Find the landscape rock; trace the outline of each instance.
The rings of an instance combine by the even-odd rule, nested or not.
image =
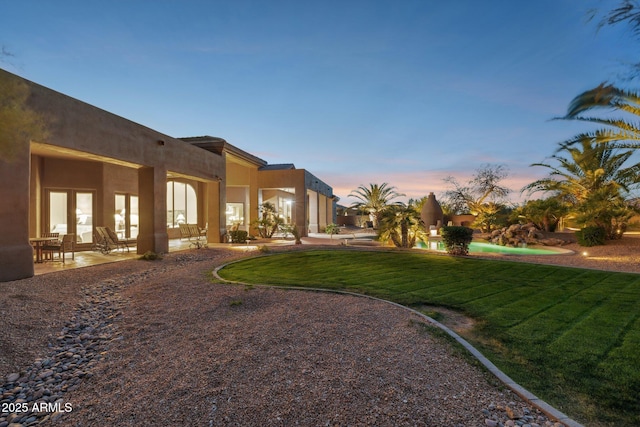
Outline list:
[[[514,224],[512,225],[498,230],[494,230],[490,235],[490,242],[501,246],[516,247],[526,247],[526,246],[539,244],[547,246],[561,246],[567,243],[564,240],[556,238],[545,238],[544,234],[537,229],[534,224]]]

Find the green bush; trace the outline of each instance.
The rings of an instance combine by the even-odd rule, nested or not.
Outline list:
[[[606,235],[606,231],[604,227],[594,226],[589,226],[582,229],[576,232],[577,241],[579,245],[588,247],[601,245],[605,244]]]
[[[331,237],[335,234],[339,234],[340,232],[340,228],[337,224],[333,223],[331,223],[327,225],[325,229],[326,234],[329,234]]]
[[[162,260],[162,255],[149,250],[142,255],[137,259],[141,260],[152,261],[158,260]]]
[[[295,244],[302,244],[301,238],[301,234],[298,228],[297,229],[297,225],[294,224],[292,228],[291,227],[291,232],[295,239]]]
[[[440,230],[445,248],[449,254],[458,255],[467,255],[470,242],[472,241],[473,234],[473,230],[470,228],[462,226],[445,226]]]
[[[263,246],[258,247],[259,252],[264,253],[270,253],[271,251],[269,247],[265,245],[261,245]]]
[[[248,232],[244,230],[230,230],[229,232],[230,238],[232,243],[246,243],[247,241],[248,236]]]

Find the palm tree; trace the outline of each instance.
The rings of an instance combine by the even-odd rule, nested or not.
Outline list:
[[[525,221],[533,223],[538,228],[544,231],[553,232],[562,222],[569,212],[569,205],[558,198],[559,197],[552,196],[545,199],[529,200],[522,206],[514,210],[511,217],[514,222],[524,219]]]
[[[389,207],[383,211],[380,220],[380,229],[379,236],[382,241],[391,240],[396,247],[411,248],[415,246],[417,240],[424,232],[424,226],[422,222],[420,212],[415,209],[411,206],[407,206],[403,204],[396,204]]]
[[[625,201],[630,192],[640,181],[640,162],[627,167],[622,167],[635,151],[631,150],[622,151],[617,149],[615,144],[607,143],[593,143],[591,138],[585,138],[580,141],[581,148],[571,146],[577,143],[564,144],[560,151],[566,151],[570,156],[564,157],[557,155],[551,157],[559,164],[555,166],[547,163],[538,163],[531,165],[550,168],[550,175],[525,186],[522,191],[527,191],[531,194],[538,191],[551,192],[564,202],[574,207],[573,212],[577,217],[578,222],[584,225],[594,225],[604,227],[610,237],[614,237],[618,223],[631,213],[631,209]]]
[[[606,85],[604,83],[595,88],[584,92],[573,99],[565,116],[560,119],[584,121],[606,126],[594,131],[581,133],[561,144],[561,149],[580,143],[586,140],[591,142],[600,144],[604,143],[611,144],[613,148],[629,148],[636,149],[640,148],[640,107],[640,93],[621,89],[611,85]],[[611,112],[611,110],[624,113],[629,118],[603,117],[594,117],[584,115],[593,111]]]
[[[406,196],[397,192],[395,187],[389,186],[386,182],[380,185],[376,184],[369,184],[369,188],[362,185],[350,193],[349,197],[355,197],[361,201],[351,205],[367,212],[373,217],[373,224],[376,228],[380,222],[381,215],[393,199]]]

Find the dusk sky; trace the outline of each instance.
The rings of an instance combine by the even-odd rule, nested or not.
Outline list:
[[[434,191],[438,196],[447,188],[442,178],[451,175],[464,182],[484,163],[507,165],[514,200],[520,200],[520,187],[546,174],[545,170],[528,166],[553,154],[559,142],[586,128],[584,124],[550,120],[564,114],[572,97],[605,81],[614,81],[626,62],[637,61],[632,38],[623,26],[597,30],[596,23],[587,21],[587,11],[594,7],[606,12],[618,6],[621,0],[475,0],[295,1],[88,0],[70,1],[0,0],[0,45],[14,56],[2,58],[0,67],[32,81],[174,137],[210,135],[218,137],[271,163],[295,163],[330,184],[345,206],[354,201],[347,194],[360,185],[387,182],[414,199]]]

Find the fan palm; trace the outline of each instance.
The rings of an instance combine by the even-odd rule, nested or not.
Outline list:
[[[381,185],[375,184],[369,184],[369,187],[362,185],[350,193],[349,197],[353,197],[359,200],[359,202],[355,202],[353,206],[367,212],[373,216],[374,227],[377,227],[380,221],[381,215],[393,199],[406,196],[397,192],[395,187],[390,186],[386,183],[382,183]]]

